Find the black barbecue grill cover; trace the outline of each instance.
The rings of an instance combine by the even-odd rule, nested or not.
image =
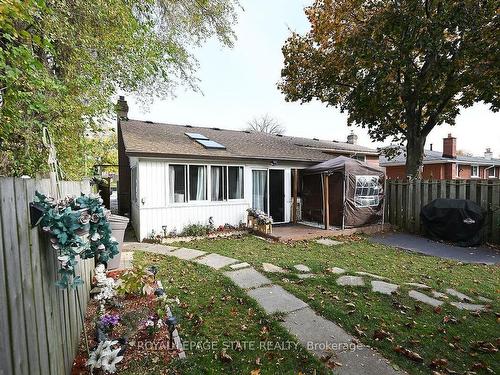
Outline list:
[[[484,210],[473,201],[461,199],[436,199],[431,202],[422,208],[420,215],[423,225],[430,236],[436,239],[444,240],[454,242],[461,246],[475,246],[481,243],[481,234],[486,218],[486,211]]]

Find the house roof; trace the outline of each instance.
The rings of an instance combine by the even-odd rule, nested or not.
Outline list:
[[[500,166],[500,159],[487,159],[483,157],[465,156],[459,155],[455,158],[444,157],[441,151],[424,150],[424,158],[423,163],[426,164],[451,163],[466,164],[474,164],[491,166],[493,165]],[[388,159],[385,155],[381,154],[379,158],[380,166],[390,166],[405,165],[406,161],[405,150],[401,148],[398,154],[392,159]]]
[[[121,120],[120,124],[127,155],[132,156],[188,157],[193,158],[201,157],[224,158],[257,159],[303,161],[317,162],[331,159],[331,153],[348,155],[359,154],[379,155],[376,150],[366,147],[342,142],[318,140],[296,137],[271,135],[262,133],[193,126],[155,123],[135,120]],[[207,149],[184,133],[199,133],[214,141],[223,145],[226,149]]]

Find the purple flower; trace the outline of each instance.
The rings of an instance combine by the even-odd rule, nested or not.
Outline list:
[[[111,328],[115,326],[119,323],[120,319],[119,315],[106,314],[101,317],[100,322],[105,326]]]

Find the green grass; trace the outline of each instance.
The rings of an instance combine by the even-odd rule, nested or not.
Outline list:
[[[166,365],[160,362],[154,363],[149,358],[138,362],[125,373],[130,374],[163,374],[167,368],[169,373],[190,374],[249,374],[253,370],[260,369],[260,374],[296,374],[300,371],[306,374],[323,374],[327,372],[323,364],[313,357],[300,345],[295,350],[296,340],[278,324],[278,316],[268,316],[241,290],[220,273],[205,266],[155,254],[136,252],[134,256],[134,263],[146,265],[158,265],[160,270],[157,277],[161,280],[169,297],[178,297],[182,303],[178,306],[174,303],[171,307],[179,322],[179,333],[184,345],[199,343],[198,348],[186,349],[187,360],[175,360]],[[292,341],[291,350],[268,349],[260,346]],[[221,351],[225,348],[232,360],[221,360]],[[239,342],[243,350],[238,350],[236,342]]]
[[[429,364],[436,359],[447,359],[449,369],[461,373],[470,370],[479,373],[490,373],[483,366],[500,374],[500,353],[486,353],[474,347],[474,342],[487,341],[498,347],[497,340],[500,336],[500,322],[495,314],[499,312],[498,291],[500,287],[500,272],[498,266],[462,264],[452,261],[410,253],[386,246],[371,243],[363,238],[345,238],[342,246],[329,247],[310,241],[290,244],[270,243],[252,236],[245,236],[240,238],[226,239],[215,239],[179,244],[184,246],[221,254],[245,261],[260,269],[263,261],[290,269],[290,274],[267,274],[273,281],[309,303],[312,308],[325,317],[338,323],[366,344],[376,348],[395,364],[414,374],[430,373]],[[443,292],[446,288],[454,288],[472,297],[480,295],[494,300],[491,311],[477,315],[458,309],[446,303],[440,312],[436,312],[429,306],[418,303],[408,297],[409,287],[403,284],[407,282],[423,283]],[[335,266],[345,268],[351,275],[356,271],[365,271],[389,278],[393,282],[402,285],[397,295],[387,296],[372,292],[369,287],[339,287],[335,281],[338,276],[325,272],[326,268]],[[300,280],[294,274],[293,265],[301,263],[307,265],[316,274],[315,278]],[[394,351],[397,344],[423,356],[424,363],[417,363]],[[374,332],[381,329],[390,333],[391,339],[373,340]],[[456,317],[457,323],[443,323],[444,316]]]

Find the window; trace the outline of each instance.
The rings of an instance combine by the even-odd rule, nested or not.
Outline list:
[[[496,168],[493,166],[487,169],[487,174],[488,178],[494,178],[496,177],[495,170]]]
[[[244,195],[244,184],[243,171],[243,167],[239,167],[229,166],[228,169],[228,181],[229,199],[243,199]]]
[[[223,201],[229,199],[244,199],[244,168],[237,166],[211,166],[211,193],[212,201]]]
[[[252,207],[267,213],[268,212],[267,207],[267,170],[252,170]]]
[[[356,154],[351,156],[352,159],[358,160],[364,163],[366,162],[366,156],[364,156],[366,155]]]
[[[379,192],[380,194],[379,177],[377,176],[356,176],[356,183],[354,199],[356,207],[364,207],[377,206],[379,203]]]
[[[186,172],[186,165],[170,165],[169,169],[170,195],[170,201],[174,203],[187,202],[187,195]]]
[[[190,165],[189,168],[189,197],[190,201],[207,200],[207,189],[206,166]]]
[[[479,166],[477,165],[472,165],[471,168],[471,177],[477,177],[475,178],[479,177]]]
[[[211,191],[212,201],[223,201],[227,199],[227,167],[219,166],[211,166]]]

